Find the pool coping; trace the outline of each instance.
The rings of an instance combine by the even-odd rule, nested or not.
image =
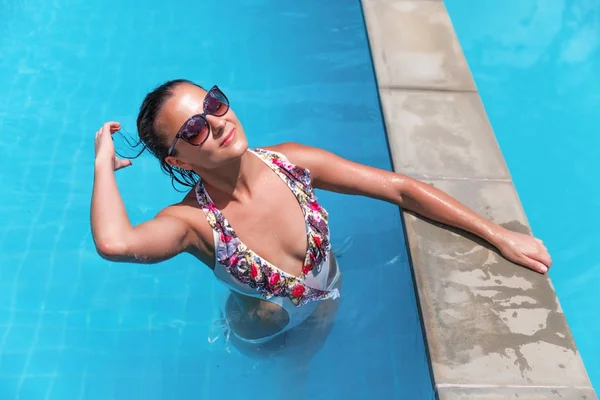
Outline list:
[[[593,400],[598,398],[592,386],[549,277],[532,272],[505,260],[490,246],[472,235],[428,221],[410,212],[401,211],[435,393],[440,400],[525,398],[530,399],[564,398]],[[381,106],[394,170],[426,182],[447,192],[480,214],[512,230],[531,234],[531,229],[444,4],[442,0],[361,0]]]

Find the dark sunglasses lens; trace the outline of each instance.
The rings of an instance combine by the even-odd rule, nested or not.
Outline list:
[[[205,139],[209,131],[208,125],[206,120],[200,116],[196,116],[190,119],[186,125],[182,130],[181,135],[182,139],[189,143],[197,145],[202,143]]]
[[[220,116],[224,115],[227,111],[229,106],[229,102],[225,96],[220,90],[216,89],[211,89],[208,93],[205,100],[205,112],[213,115]]]

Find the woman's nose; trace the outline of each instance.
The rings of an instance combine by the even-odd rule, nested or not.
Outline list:
[[[213,115],[206,115],[207,122],[209,123],[214,135],[218,136],[222,134],[226,125],[226,121],[224,118],[215,116]]]

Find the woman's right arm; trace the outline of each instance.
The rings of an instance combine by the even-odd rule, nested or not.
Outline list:
[[[195,235],[184,220],[167,211],[162,211],[153,219],[133,227],[126,212],[115,178],[115,171],[132,164],[129,160],[121,160],[115,157],[114,146],[111,135],[120,129],[120,124],[113,122],[108,122],[96,134],[96,154],[92,200],[91,205],[91,223],[92,233],[98,253],[104,258],[115,261],[151,263],[165,260],[185,251],[193,244]]]

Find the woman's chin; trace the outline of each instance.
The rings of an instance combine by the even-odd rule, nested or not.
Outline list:
[[[231,143],[228,149],[227,149],[232,155],[236,155],[241,156],[248,150],[248,144],[247,140],[244,139],[246,138],[238,138],[235,142]]]

